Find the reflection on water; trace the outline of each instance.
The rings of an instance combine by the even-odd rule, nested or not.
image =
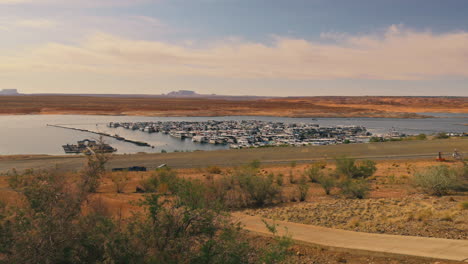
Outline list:
[[[44,154],[59,155],[64,154],[61,146],[68,143],[73,145],[79,140],[97,138],[94,134],[46,126],[46,124],[59,124],[112,134],[117,134],[129,139],[147,142],[156,148],[144,147],[139,147],[132,144],[119,141],[112,138],[105,138],[106,142],[118,149],[118,153],[159,152],[165,150],[169,152],[175,151],[211,150],[228,148],[225,146],[194,143],[189,139],[182,140],[158,133],[150,134],[138,131],[126,130],[122,128],[113,129],[106,126],[108,122],[181,121],[232,120],[256,120],[286,122],[305,122],[316,123],[322,126],[351,125],[358,125],[365,126],[371,133],[388,133],[393,127],[399,132],[410,134],[445,132],[468,132],[468,126],[464,126],[468,121],[467,117],[447,114],[442,118],[420,119],[395,119],[373,118],[300,118],[235,116],[229,117],[143,117],[121,116],[96,116],[74,115],[35,115],[13,116],[0,116],[0,155],[29,154]]]

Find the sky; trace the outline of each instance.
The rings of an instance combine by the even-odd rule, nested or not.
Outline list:
[[[353,95],[463,96],[468,96],[468,1],[464,0],[176,0],[0,0],[0,89],[16,89],[24,93],[82,93],[159,94],[177,90],[192,90],[205,94],[287,96]]]

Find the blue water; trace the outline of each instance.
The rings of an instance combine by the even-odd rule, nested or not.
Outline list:
[[[211,150],[228,148],[225,146],[194,143],[189,139],[181,140],[165,135],[157,133],[150,134],[138,131],[126,130],[122,128],[115,129],[106,127],[106,123],[113,122],[164,121],[195,121],[218,120],[254,120],[289,122],[306,122],[315,123],[321,126],[354,125],[365,126],[371,133],[380,134],[389,132],[392,128],[402,133],[413,134],[424,133],[428,134],[440,132],[468,132],[468,126],[463,125],[468,123],[468,117],[448,114],[442,118],[416,119],[355,118],[300,118],[236,116],[226,117],[145,117],[123,116],[97,116],[75,115],[28,115],[0,116],[0,155],[35,154],[64,155],[61,145],[77,143],[76,141],[86,139],[96,139],[97,135],[88,133],[51,127],[45,125],[50,124],[59,124],[77,128],[84,128],[90,130],[117,134],[129,139],[143,141],[155,146],[155,148],[141,147],[109,138],[105,138],[106,142],[118,149],[117,153],[158,152],[165,150],[169,152],[176,151]]]

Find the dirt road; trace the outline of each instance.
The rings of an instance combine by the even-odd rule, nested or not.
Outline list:
[[[287,234],[295,241],[307,244],[316,245],[337,250],[383,256],[393,256],[397,255],[459,261],[468,261],[468,240],[458,240],[405,236],[364,233],[301,224],[281,221],[266,220],[269,224],[276,223],[278,231],[280,235]],[[232,216],[243,224],[245,229],[257,233],[267,235],[271,234],[267,229],[261,218],[257,216],[249,216],[235,212]]]
[[[300,147],[285,147],[250,149],[213,151],[182,153],[143,154],[123,155],[114,155],[108,164],[108,168],[138,166],[143,166],[152,169],[161,164],[166,164],[174,168],[191,168],[206,167],[214,165],[221,166],[234,166],[241,165],[256,159],[265,164],[287,164],[293,161],[300,163],[326,159],[330,160],[335,157],[344,156],[379,160],[435,158],[439,151],[443,152],[447,158],[455,148],[464,153],[468,153],[468,139],[452,139],[449,140],[407,141],[364,144],[358,144]],[[78,155],[74,156],[34,156],[22,158],[14,157],[0,157],[0,174],[14,168],[21,171],[28,168],[43,169],[56,167],[63,171],[76,171],[83,167],[85,160],[84,156]]]

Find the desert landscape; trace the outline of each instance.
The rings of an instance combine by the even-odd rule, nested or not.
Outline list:
[[[125,224],[135,213],[147,211],[147,207],[139,204],[155,193],[171,196],[171,182],[176,177],[214,189],[207,193],[209,199],[216,199],[221,187],[226,212],[292,222],[303,223],[307,225],[328,227],[336,229],[370,233],[466,240],[468,232],[468,213],[466,189],[448,189],[441,195],[435,195],[415,180],[416,175],[432,167],[444,166],[455,171],[465,170],[460,179],[461,183],[466,184],[466,167],[463,163],[452,160],[442,163],[436,161],[432,158],[418,158],[410,160],[380,160],[375,163],[375,169],[365,178],[368,185],[362,194],[344,192],[344,187],[339,184],[338,166],[339,160],[333,161],[320,160],[308,163],[299,164],[293,161],[288,164],[263,164],[259,160],[236,166],[219,167],[214,165],[206,167],[173,169],[165,168],[147,172],[105,172],[101,177],[97,189],[87,199],[86,211],[95,210],[118,223]],[[455,262],[406,256],[402,258],[394,254],[371,254],[353,250],[339,250],[331,248],[322,248],[300,243],[288,245],[285,252],[288,263],[451,263]],[[31,171],[21,175],[11,170],[0,178],[1,200],[8,209],[21,205],[24,201],[23,195],[15,185],[32,176]],[[231,179],[249,175],[250,179],[264,179],[275,192],[262,198],[253,195],[235,183],[231,187]],[[260,248],[274,245],[272,238],[258,235],[254,232],[243,231],[240,235],[242,239]],[[79,179],[79,173],[71,171],[59,173],[69,179]],[[335,183],[328,187],[324,182],[325,178],[334,179]],[[363,161],[357,161],[356,166],[363,166]],[[260,256],[251,255],[251,261]]]
[[[464,97],[366,97],[361,96],[351,97],[318,97],[284,98],[245,100],[227,100],[200,98],[172,98],[118,97],[61,96],[53,95],[24,95],[20,96],[0,96],[0,114],[4,115],[27,114],[50,114],[114,115],[147,116],[268,116],[291,117],[369,117],[392,118],[424,118],[423,112],[450,113],[468,113],[468,99]]]

